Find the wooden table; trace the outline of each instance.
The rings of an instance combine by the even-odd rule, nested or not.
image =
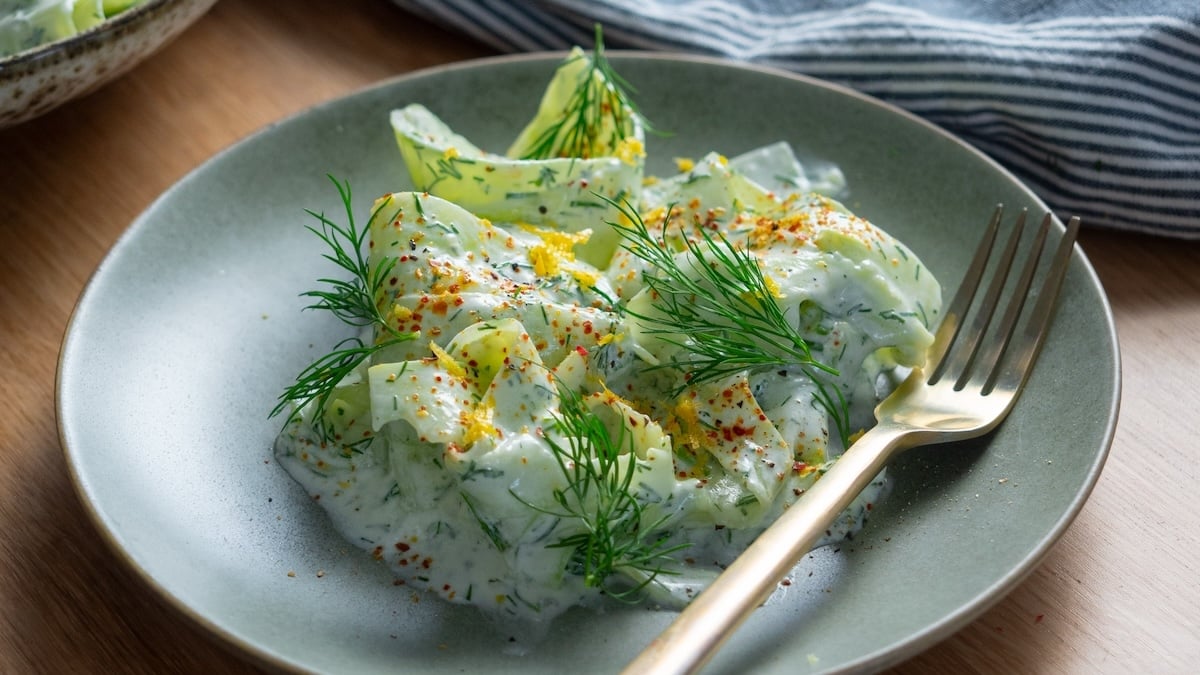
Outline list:
[[[0,131],[0,477],[0,672],[245,672],[254,670],[171,609],[119,562],[87,519],[69,480],[55,425],[54,388],[56,361],[66,322],[89,275],[133,218],[173,182],[214,153],[272,121],[400,72],[489,54],[489,49],[407,15],[384,0],[259,2],[224,0],[172,45],[108,87],[23,126]],[[1124,407],[1107,468],[1079,518],[1032,576],[1000,603],[951,638],[895,669],[900,673],[1023,672],[1195,672],[1200,666],[1200,519],[1195,501],[1200,474],[1200,391],[1195,363],[1200,357],[1200,249],[1196,244],[1088,230],[1081,240],[1110,295],[1124,349]]]

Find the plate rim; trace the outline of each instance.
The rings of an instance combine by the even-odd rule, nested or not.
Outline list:
[[[224,147],[194,166],[155,198],[123,230],[85,282],[65,325],[56,364],[54,393],[56,429],[72,486],[89,520],[118,560],[170,607],[179,612],[213,642],[238,657],[268,668],[306,673],[305,669],[282,653],[226,629],[185,602],[145,569],[122,544],[89,489],[90,480],[82,474],[78,448],[68,445],[63,416],[63,387],[69,375],[65,369],[74,341],[79,339],[74,327],[84,305],[96,291],[96,281],[113,260],[151,222],[148,215],[207,168],[244,145],[253,142],[280,126],[376,90],[451,72],[529,62],[558,62],[568,54],[565,49],[473,58],[421,68],[388,77],[303,108],[264,125]],[[1111,397],[1098,450],[1068,508],[1018,565],[958,608],[906,637],[839,666],[838,671],[884,668],[921,653],[960,630],[1003,599],[1032,574],[1077,517],[1096,486],[1114,440],[1122,394],[1122,360],[1113,311],[1102,283],[1081,245],[1074,251],[1091,287],[1100,290],[1100,307],[1107,340],[1112,346]],[[934,133],[979,159],[1027,193],[1037,205],[1052,215],[1054,226],[1063,231],[1062,222],[1036,193],[999,162],[947,130],[900,107],[841,84],[773,66],[706,55],[617,49],[606,51],[611,60],[681,62],[754,72],[828,90],[899,116]],[[135,9],[143,9],[159,3],[153,0]]]

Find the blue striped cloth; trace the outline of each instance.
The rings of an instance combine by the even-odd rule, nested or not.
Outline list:
[[[1094,0],[1018,0],[978,3],[967,0],[908,0],[902,3],[834,0],[394,0],[412,12],[450,26],[503,51],[559,50],[592,43],[592,25],[602,23],[609,46],[707,53],[784,68],[850,86],[911,111],[960,136],[1008,167],[1060,214],[1080,215],[1090,225],[1200,239],[1200,0],[1142,0],[1126,3]]]

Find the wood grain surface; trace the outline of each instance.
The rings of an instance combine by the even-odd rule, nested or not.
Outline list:
[[[0,672],[241,673],[256,670],[239,655],[228,651],[164,603],[109,550],[86,516],[72,486],[56,431],[54,389],[57,354],[71,310],[92,271],[135,216],[172,183],[216,152],[273,121],[390,76],[432,65],[488,55],[490,50],[403,12],[384,0],[259,2],[225,0],[166,49],[109,86],[29,123],[0,132],[0,487]],[[1196,363],[1200,356],[1200,245],[1133,235],[1086,230],[1081,242],[1109,293],[1121,340],[1125,376],[1121,418],[1107,467],[1081,515],[1034,573],[1011,594],[954,636],[894,669],[896,673],[1183,673],[1200,671],[1200,518],[1196,506],[1200,459],[1200,395]]]

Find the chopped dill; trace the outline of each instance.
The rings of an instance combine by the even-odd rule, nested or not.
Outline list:
[[[473,499],[466,491],[461,491],[460,496],[471,514],[478,523],[481,529],[498,551],[503,552],[508,549],[509,545],[507,541],[501,535],[499,527],[492,521],[483,517],[479,511]]]

